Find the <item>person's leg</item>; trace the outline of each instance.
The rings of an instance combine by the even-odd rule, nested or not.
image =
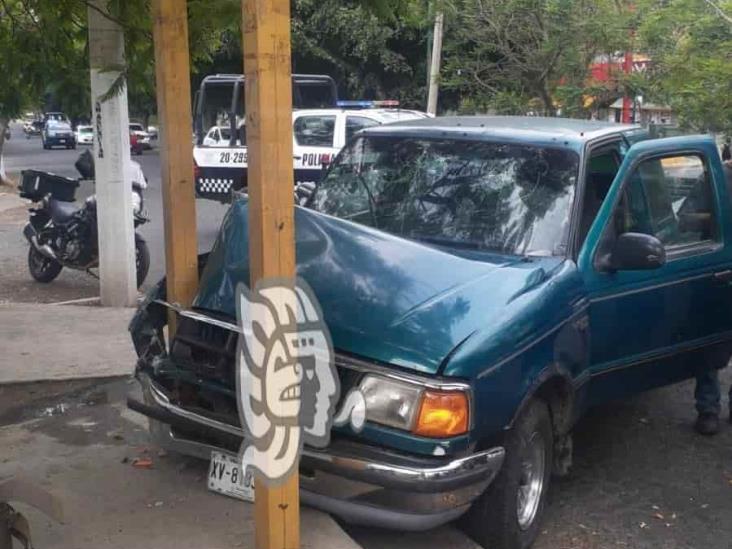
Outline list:
[[[717,368],[706,368],[698,373],[697,372],[695,394],[696,404],[696,409],[699,414],[710,414],[719,415],[721,408],[721,392]]]
[[[695,427],[699,433],[708,435],[717,433],[719,427],[720,402],[721,398],[718,370],[713,367],[706,367],[698,372],[696,378],[696,386],[695,390],[696,408],[698,416]]]

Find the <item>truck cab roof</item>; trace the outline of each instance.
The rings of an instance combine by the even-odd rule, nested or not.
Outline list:
[[[619,124],[608,122],[559,118],[508,116],[451,116],[432,118],[419,118],[397,122],[388,126],[376,126],[363,131],[369,135],[407,135],[437,137],[444,136],[491,140],[503,140],[509,142],[525,142],[544,145],[556,144],[578,149],[591,140],[617,134],[629,135],[645,131],[640,126]]]

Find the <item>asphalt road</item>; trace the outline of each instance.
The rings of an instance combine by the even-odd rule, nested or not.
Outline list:
[[[249,527],[246,505],[205,491],[206,463],[174,455],[160,455],[149,439],[144,418],[125,408],[125,394],[136,386],[125,379],[107,382],[96,380],[0,386],[0,439],[4,444],[0,457],[0,475],[22,472],[68,502],[68,523],[60,527],[26,507],[37,548],[198,547],[239,547]],[[732,426],[726,422],[717,437],[700,437],[690,428],[693,417],[692,383],[688,382],[596,408],[581,421],[575,431],[574,467],[568,477],[554,480],[542,532],[533,549],[732,549]],[[346,528],[362,549],[480,549],[456,527],[451,525],[423,533],[394,532],[375,528]],[[140,456],[150,456],[154,462],[150,470],[135,469],[130,462]],[[729,369],[722,376],[727,387],[732,377]],[[313,549],[332,547],[326,544],[305,544]]]
[[[27,213],[23,210],[0,215],[0,301],[36,301],[40,302],[61,301],[98,295],[98,282],[86,273],[64,269],[58,279],[49,285],[43,285],[33,282],[27,270],[26,261],[28,246],[21,233],[22,225],[27,218]],[[12,138],[4,144],[4,158],[6,171],[12,176],[26,169],[36,169],[75,178],[79,177],[73,164],[85,147],[79,146],[77,150],[55,149],[48,151],[42,149],[40,137],[25,138],[19,125],[12,125]],[[151,268],[143,289],[151,286],[165,274],[164,237],[159,153],[156,148],[132,159],[140,163],[150,185],[144,193],[145,206],[150,222],[137,229],[148,242],[151,254]],[[209,251],[214,242],[227,206],[207,200],[197,200],[197,228],[199,243],[199,251]],[[82,185],[77,192],[77,202],[82,203],[85,198],[94,192],[93,185]]]

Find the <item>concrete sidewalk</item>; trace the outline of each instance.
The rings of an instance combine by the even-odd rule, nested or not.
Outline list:
[[[214,549],[253,548],[254,505],[213,493],[207,489],[208,462],[160,451],[149,441],[146,418],[127,409],[124,398],[135,385],[125,378],[111,381],[89,380],[85,381],[0,385],[0,480],[15,475],[37,484],[54,495],[62,504],[64,524],[57,524],[27,505],[15,505],[29,520],[35,548],[40,549]],[[303,506],[301,514],[301,549],[361,549],[330,516]],[[134,465],[139,458],[148,461],[145,467]]]
[[[135,309],[114,309],[95,306],[19,304],[0,304],[0,333],[3,339],[3,351],[0,355],[0,384],[36,381],[94,378],[128,375],[132,373],[136,359],[127,327]]]
[[[38,304],[1,304],[0,309],[0,331],[3,341],[0,354],[0,480],[18,475],[35,482],[61,499],[66,519],[63,525],[55,524],[29,506],[17,505],[30,521],[35,547],[61,549],[152,547],[166,549],[253,547],[253,505],[209,492],[206,487],[207,462],[161,452],[149,439],[146,418],[126,408],[127,393],[140,389],[130,378],[136,359],[127,327],[134,309],[110,309],[97,306]],[[360,549],[329,515],[304,507],[301,516],[302,549]],[[152,460],[151,467],[134,467],[135,457]]]

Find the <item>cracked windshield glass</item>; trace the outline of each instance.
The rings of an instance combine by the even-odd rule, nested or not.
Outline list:
[[[565,247],[578,165],[578,156],[569,150],[451,139],[418,139],[407,137],[364,137],[355,141],[344,151],[317,190],[310,207],[317,211],[353,221],[397,235],[441,246],[465,248],[520,255],[556,255],[562,253]]]

